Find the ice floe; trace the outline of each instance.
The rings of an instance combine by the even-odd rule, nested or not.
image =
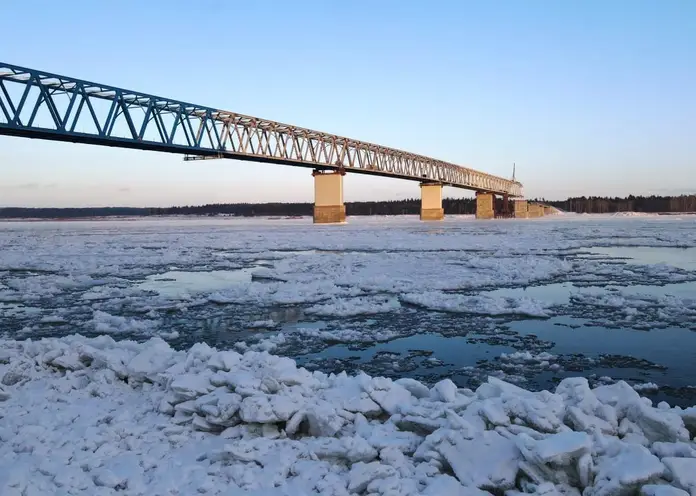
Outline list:
[[[509,298],[501,296],[475,295],[466,295],[437,292],[423,292],[425,293],[405,294],[401,297],[404,302],[434,310],[461,313],[488,315],[519,315],[535,317],[548,317],[550,304],[543,301],[526,297],[516,298]]]
[[[605,325],[604,313],[625,326],[686,325],[693,321],[694,305],[688,296],[632,295],[602,287],[596,292],[573,292],[572,301],[528,297],[523,293],[494,293],[492,288],[519,289],[535,284],[553,287],[557,282],[578,286],[681,284],[696,280],[691,253],[696,247],[696,237],[691,222],[663,218],[625,219],[602,216],[565,216],[563,220],[528,223],[476,223],[466,218],[451,218],[433,229],[410,218],[356,218],[339,230],[317,230],[303,222],[270,222],[251,219],[215,219],[65,223],[16,223],[0,225],[0,304],[13,304],[11,330],[32,329],[38,324],[55,324],[61,331],[122,333],[119,323],[93,319],[96,312],[127,317],[136,335],[169,335],[170,330],[157,329],[172,312],[189,312],[195,308],[234,305],[233,312],[242,313],[247,307],[268,309],[245,320],[267,320],[269,312],[280,306],[301,306],[311,318],[331,317],[346,318],[402,312],[411,305],[430,310],[513,319],[530,317],[543,318],[575,310]],[[639,261],[623,257],[615,249],[643,247]],[[655,248],[673,250],[673,259],[661,260],[662,252],[649,252]],[[39,322],[42,317],[57,317],[63,321]],[[36,319],[30,308],[42,314]]]

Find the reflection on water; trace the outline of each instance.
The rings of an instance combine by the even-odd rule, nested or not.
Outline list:
[[[578,289],[571,283],[559,283],[553,284],[535,286],[531,286],[523,288],[504,288],[488,291],[478,293],[480,294],[495,297],[517,298],[526,297],[545,301],[553,304],[564,305],[569,303],[571,294],[573,291]]]
[[[696,299],[696,282],[687,282],[685,283],[668,284],[661,286],[635,285],[623,287],[608,286],[608,289],[615,289],[620,290],[622,294],[631,295],[667,296],[672,296],[689,299]]]
[[[696,332],[681,328],[670,328],[647,331],[619,328],[608,328],[597,326],[588,326],[584,320],[565,317],[556,317],[545,321],[518,321],[509,323],[507,327],[521,335],[533,335],[542,340],[553,343],[549,353],[566,355],[579,354],[591,357],[596,357],[602,354],[629,356],[634,358],[647,360],[657,365],[668,367],[668,370],[659,372],[659,378],[655,378],[655,382],[662,383],[668,378],[670,384],[677,386],[686,386],[694,382],[696,347]]]
[[[696,248],[647,247],[594,247],[589,250],[593,254],[619,258],[627,258],[630,263],[634,263],[646,265],[651,264],[664,264],[679,268],[686,270],[696,270]]]
[[[571,283],[559,283],[521,288],[503,288],[477,293],[493,297],[519,298],[526,297],[543,301],[555,305],[570,305],[571,296],[587,294],[598,295],[608,292],[618,292],[625,296],[646,295],[654,297],[671,296],[682,298],[696,298],[696,282],[666,284],[661,286],[637,285],[625,286],[609,285],[600,287],[594,286],[586,286],[578,287]]]
[[[269,318],[277,323],[297,323],[304,318],[304,310],[300,307],[281,307],[270,311]]]
[[[289,255],[300,255],[305,256],[310,255],[314,255],[318,253],[317,250],[272,250],[267,253],[280,256],[285,257]]]
[[[432,382],[448,376],[460,386],[471,387],[488,375],[510,374],[523,380],[526,387],[554,390],[557,383],[563,378],[581,375],[587,377],[610,377],[615,380],[626,380],[632,383],[654,382],[659,385],[670,385],[672,392],[663,390],[653,396],[657,401],[666,400],[672,404],[692,405],[696,394],[687,387],[694,383],[694,351],[696,347],[696,333],[682,328],[673,328],[645,331],[588,326],[585,320],[558,316],[547,321],[533,320],[517,321],[506,324],[493,333],[472,333],[462,336],[448,336],[435,333],[418,334],[381,343],[345,344],[334,344],[319,352],[294,356],[299,364],[324,369],[336,366],[338,370],[363,370],[370,374],[399,377],[407,372],[408,376]],[[503,353],[509,354],[517,351],[530,352],[531,361],[508,362],[500,358]],[[541,351],[549,353],[548,358],[534,359]],[[674,388],[683,388],[691,393],[674,393]]]
[[[281,327],[284,332],[291,332],[301,330],[323,330],[327,328],[328,324],[324,322],[319,321],[315,322],[288,322]]]
[[[252,269],[240,269],[229,271],[189,272],[181,271],[171,271],[161,274],[148,276],[145,282],[136,285],[140,289],[156,292],[163,296],[171,298],[178,298],[197,293],[217,291],[237,285],[251,282]]]
[[[343,358],[356,357],[360,363],[366,363],[374,360],[376,355],[383,353],[390,353],[408,356],[407,355],[424,351],[428,352],[427,356],[430,360],[435,359],[442,361],[446,365],[453,365],[457,368],[475,365],[477,361],[488,359],[501,353],[513,351],[511,347],[498,345],[480,346],[470,343],[468,339],[462,336],[448,337],[433,333],[429,333],[400,338],[376,344],[365,349],[352,349],[344,345],[332,346],[324,351],[315,355],[308,355],[302,359],[319,357],[324,358]]]

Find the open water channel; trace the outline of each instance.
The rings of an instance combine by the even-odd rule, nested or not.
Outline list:
[[[448,376],[460,386],[474,388],[490,374],[532,389],[549,388],[566,376],[583,375],[598,384],[623,379],[657,400],[692,406],[696,395],[696,218],[622,218],[569,216],[553,219],[478,223],[468,218],[451,218],[433,228],[410,218],[352,219],[347,226],[312,226],[307,219],[289,221],[176,219],[154,221],[132,220],[64,223],[22,222],[0,224],[0,328],[5,338],[37,338],[78,333],[86,335],[110,334],[116,339],[146,340],[156,336],[181,349],[202,341],[217,348],[255,349],[290,356],[306,367],[331,372],[363,370],[373,375],[414,377],[431,383]]]

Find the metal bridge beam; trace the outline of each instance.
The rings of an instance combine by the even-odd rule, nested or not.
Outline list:
[[[0,62],[0,135],[4,135],[185,154],[185,159],[225,158],[369,174],[445,185],[518,197],[523,196],[521,183],[428,157],[300,127],[63,76]]]

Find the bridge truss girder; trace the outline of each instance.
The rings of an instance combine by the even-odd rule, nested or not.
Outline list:
[[[522,197],[521,183],[428,157],[287,124],[169,99],[7,64],[0,62],[0,135],[6,135],[186,154],[185,159],[227,158],[330,170],[339,170],[438,183],[467,189]]]

